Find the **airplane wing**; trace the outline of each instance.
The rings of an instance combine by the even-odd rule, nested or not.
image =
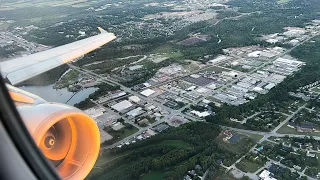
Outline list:
[[[0,70],[3,77],[6,78],[13,85],[17,84],[35,76],[45,72],[61,65],[69,62],[85,54],[90,52],[111,41],[117,37],[113,33],[109,33],[99,27],[101,34],[94,36],[81,40],[68,44],[40,52],[23,57],[18,58],[2,62],[0,62]]]

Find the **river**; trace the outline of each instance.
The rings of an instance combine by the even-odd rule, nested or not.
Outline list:
[[[87,97],[98,89],[93,87],[84,89],[78,92],[74,95],[74,93],[67,90],[67,88],[57,89],[57,90],[53,88],[54,83],[50,85],[42,86],[22,86],[17,88],[19,88],[39,96],[41,97],[47,101],[52,102],[57,102],[66,104],[71,105],[78,103],[87,98]]]

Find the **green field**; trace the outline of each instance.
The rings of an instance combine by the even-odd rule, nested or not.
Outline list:
[[[239,180],[233,177],[234,176],[227,174],[225,174],[214,178],[210,178],[210,180]]]
[[[296,129],[291,128],[287,126],[287,123],[283,125],[277,132],[277,133],[284,134],[292,134],[299,135],[314,136],[320,136],[320,132],[304,133],[306,132],[297,132]]]
[[[174,51],[173,50],[171,46],[167,44],[162,44],[164,45],[161,45],[157,47],[154,49],[153,49],[152,53],[166,53]]]
[[[263,138],[263,135],[256,134],[246,133],[240,132],[236,132],[239,134],[241,134],[247,136],[256,141],[258,141]]]
[[[138,130],[136,127],[135,127],[129,124],[125,124],[125,127],[117,131],[111,130],[106,131],[114,138],[110,140],[105,142],[106,145],[109,145],[119,141],[139,131]]]
[[[183,57],[183,54],[180,52],[175,52],[171,53],[167,53],[165,56],[169,58],[178,58]]]
[[[249,138],[245,138],[245,136],[242,136],[237,143],[233,144],[228,142],[223,141],[224,135],[221,135],[216,138],[217,145],[218,143],[220,146],[228,151],[230,151],[238,154],[242,154],[246,152],[247,151],[246,146],[248,146],[250,141]],[[252,147],[247,148],[249,149]]]
[[[264,166],[264,164],[260,164],[252,162],[246,159],[243,159],[241,162],[236,165],[236,167],[243,171],[244,172],[249,172],[253,173],[259,169]]]
[[[228,72],[231,71],[222,67],[212,66],[208,68],[203,68],[205,69],[201,72],[209,71],[207,72],[213,71],[217,73],[222,73],[220,72],[224,71]]]

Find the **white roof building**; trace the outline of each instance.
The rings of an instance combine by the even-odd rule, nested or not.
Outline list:
[[[144,66],[142,65],[134,65],[136,66],[131,66],[130,65],[129,70],[137,70],[142,68]]]
[[[208,84],[207,88],[214,90],[217,88],[216,84],[213,83],[209,85]]]
[[[252,89],[254,90],[252,91],[258,92],[259,92],[259,93],[263,91],[264,90],[260,87],[256,87]]]
[[[196,86],[192,86],[188,88],[187,87],[186,91],[191,91],[196,89]]]
[[[233,66],[235,66],[239,65],[239,62],[238,61],[234,61],[230,64]]]
[[[99,116],[103,115],[103,114],[105,111],[105,109],[101,107],[92,107],[94,108],[90,108],[84,111],[84,112],[94,119],[98,117]]]
[[[277,179],[270,176],[271,172],[267,171],[269,170],[264,170],[259,176],[260,179],[263,180],[277,180]]]
[[[275,84],[273,83],[269,83],[268,85],[264,87],[265,89],[269,90],[273,88],[274,86],[275,88]]]
[[[202,102],[206,104],[212,103],[211,102],[211,101],[206,99],[202,100]]]
[[[199,117],[205,117],[210,115],[210,113],[206,111],[202,112],[197,111],[193,110],[189,113],[191,113]]]
[[[139,93],[142,94],[142,95],[147,97],[155,93],[155,91],[151,89],[147,89]]]
[[[148,83],[144,83],[142,84],[146,87],[150,87],[151,85]]]
[[[305,64],[304,62],[300,61],[292,60],[283,58],[279,58],[272,63],[275,65],[283,66],[281,65],[285,64],[292,67],[298,67]]]
[[[140,114],[141,114],[141,112],[142,108],[140,107],[137,108],[132,110],[127,113],[128,116],[133,116],[134,117]]]
[[[272,43],[276,43],[280,40],[276,39],[267,39],[266,42]]]
[[[208,89],[201,87],[195,90],[199,93],[205,93],[209,91]]]
[[[255,51],[250,53],[246,56],[251,57],[259,57],[261,52],[262,51]]]
[[[142,100],[137,96],[130,96],[128,99],[133,102],[136,103],[140,102]]]
[[[193,74],[191,75],[189,76],[196,79],[201,77],[201,75],[197,74]]]
[[[125,101],[122,101],[110,107],[112,108],[119,112],[124,110],[132,106],[133,104],[127,100],[123,100]]]
[[[223,55],[221,55],[219,56],[214,59],[208,61],[207,64],[212,64],[210,65],[216,64],[224,60],[229,59],[230,59],[230,57]]]

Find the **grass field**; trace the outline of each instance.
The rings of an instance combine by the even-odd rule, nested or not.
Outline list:
[[[211,72],[210,71],[212,72],[213,71],[216,73],[221,73],[223,71],[229,72],[230,70],[220,67],[214,66],[210,66],[212,67],[206,68],[202,71],[204,72],[205,71]]]
[[[264,166],[264,164],[260,164],[252,162],[246,159],[243,159],[241,162],[236,165],[236,167],[243,171],[244,172],[249,172],[253,173],[259,169],[260,168]]]
[[[237,132],[238,134],[242,134],[249,137],[255,141],[258,141],[263,138],[263,135],[255,134],[245,133],[241,132]]]
[[[214,177],[208,179],[213,180],[239,180],[233,177],[234,176],[227,174],[226,174],[219,176],[214,178]]]
[[[165,56],[169,58],[178,58],[183,57],[183,54],[180,52],[175,52],[171,53],[167,53]]]
[[[223,141],[224,135],[221,135],[216,138],[216,141],[220,146],[228,151],[231,151],[235,153],[240,154],[245,153],[245,151],[243,150],[246,145],[248,145],[248,139],[243,136],[240,138],[238,142],[234,144],[227,142]]]
[[[167,44],[163,44],[163,45],[158,46],[154,49],[153,49],[152,53],[169,53],[173,51],[172,47],[171,46]]]
[[[136,127],[135,127],[129,124],[125,124],[125,127],[117,131],[112,130],[108,131],[107,132],[114,138],[108,141],[106,141],[106,144],[112,144],[121,140],[139,131],[138,130]]]
[[[315,136],[320,136],[320,132],[305,133],[303,132],[297,132],[296,129],[291,128],[287,126],[287,123],[283,125],[277,132],[277,133],[284,134],[291,134],[300,135]]]

